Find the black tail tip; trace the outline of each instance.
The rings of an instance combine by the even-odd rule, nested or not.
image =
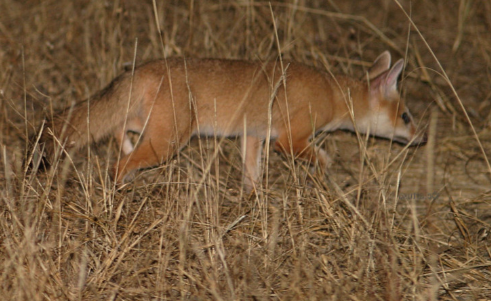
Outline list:
[[[38,144],[36,146],[32,147],[30,153],[26,158],[23,163],[25,170],[29,173],[45,172],[51,168],[51,164],[47,157],[43,147]]]

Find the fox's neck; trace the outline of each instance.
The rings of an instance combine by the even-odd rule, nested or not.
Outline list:
[[[334,98],[333,96],[334,106],[333,120],[330,122],[334,125],[332,130],[341,129],[354,131],[353,118],[354,116],[355,120],[361,119],[369,113],[369,96],[367,83],[347,77],[341,77],[333,82]]]

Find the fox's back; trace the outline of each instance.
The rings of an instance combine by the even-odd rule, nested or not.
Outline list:
[[[317,115],[322,122],[332,117],[334,109],[332,100],[339,91],[333,87],[333,80],[329,74],[298,63],[290,62],[270,62],[266,63],[236,60],[206,59],[172,59],[153,61],[138,68],[136,74],[136,81],[151,83],[149,91],[159,91],[158,97],[146,97],[151,100],[155,99],[157,105],[163,105],[169,108],[180,107],[190,109],[187,113],[196,122],[199,132],[205,134],[237,135],[243,133],[245,124],[249,133],[254,135],[254,130],[262,135],[268,128],[270,115],[273,134],[277,127],[287,126],[288,120],[300,114],[299,118],[306,118],[306,114]]]

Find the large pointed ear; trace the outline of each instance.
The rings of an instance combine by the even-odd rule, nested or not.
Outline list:
[[[384,72],[377,77],[370,81],[370,90],[374,93],[382,93],[383,96],[388,96],[389,93],[397,92],[397,82],[398,78],[402,71],[404,66],[404,61],[401,59],[399,59],[390,70]]]
[[[385,84],[385,90],[388,91],[397,90],[397,82],[398,78],[402,71],[404,66],[404,62],[403,59],[399,59],[393,66],[388,73],[386,77]]]
[[[384,72],[390,69],[391,57],[389,51],[385,51],[380,55],[378,56],[371,67],[368,71],[368,79],[370,80],[375,78]]]

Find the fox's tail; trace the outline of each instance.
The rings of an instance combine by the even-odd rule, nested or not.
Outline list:
[[[33,164],[37,164],[42,163],[44,168],[51,165],[56,156],[62,153],[57,150],[78,149],[93,142],[96,142],[113,133],[124,125],[125,120],[135,115],[140,105],[139,98],[132,95],[143,95],[137,91],[132,92],[133,87],[142,86],[133,83],[133,76],[128,72],[122,74],[114,80],[105,88],[90,98],[80,102],[58,114],[46,122],[39,137],[39,142],[36,148],[33,152]],[[43,149],[42,157],[35,158]]]

